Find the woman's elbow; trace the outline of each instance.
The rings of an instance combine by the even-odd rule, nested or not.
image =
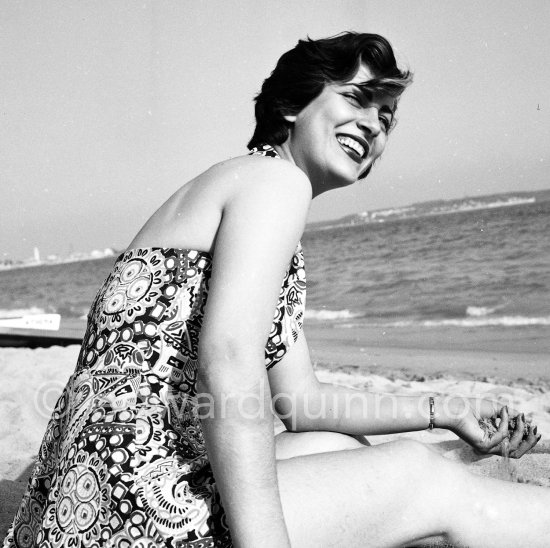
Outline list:
[[[247,417],[265,414],[264,410],[268,404],[269,388],[265,368],[263,354],[230,345],[224,346],[209,347],[207,351],[199,352],[199,360],[196,381],[197,398],[201,401],[211,402],[215,408],[220,407],[232,417],[241,414]]]
[[[308,411],[308,409],[304,404],[303,400],[295,395],[289,394],[279,394],[273,397],[273,409],[275,413],[284,425],[287,431],[292,432],[304,432],[317,430],[315,419]]]
[[[197,384],[205,388],[217,385],[220,381],[226,383],[233,379],[240,383],[246,380],[243,376],[253,379],[259,374],[264,375],[263,364],[263,349],[259,350],[253,349],[243,341],[226,338],[219,338],[214,341],[201,341],[198,350]]]

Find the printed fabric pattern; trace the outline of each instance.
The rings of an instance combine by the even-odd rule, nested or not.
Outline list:
[[[3,544],[4,548],[91,548],[231,547],[231,539],[220,499],[208,460],[197,412],[196,390],[197,352],[213,257],[208,253],[189,250],[157,248],[138,248],[122,253],[99,291],[90,310],[86,332],[76,367],[55,407],[39,451],[38,459],[19,509]],[[302,251],[299,244],[283,281],[271,331],[265,349],[266,368],[273,367],[297,338],[302,327],[305,298],[305,275]],[[252,150],[256,154],[277,156],[271,147]]]

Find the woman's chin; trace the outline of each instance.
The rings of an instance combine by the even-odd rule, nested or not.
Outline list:
[[[352,185],[358,180],[360,173],[357,169],[346,169],[348,170],[343,170],[336,174],[335,175],[333,180],[334,181],[333,188],[341,188]]]
[[[314,195],[335,189],[342,188],[353,185],[358,179],[364,167],[346,157],[343,161],[326,162],[322,170],[315,174],[315,172],[310,178],[311,181],[320,181],[319,188],[319,192],[314,191]]]

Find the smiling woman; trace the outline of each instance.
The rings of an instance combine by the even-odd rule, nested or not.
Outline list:
[[[364,435],[448,428],[483,453],[500,454],[505,446],[512,457],[520,457],[538,442],[537,430],[520,415],[492,401],[436,397],[390,397],[319,383],[314,373],[302,327],[305,303],[305,268],[300,242],[312,197],[365,177],[384,150],[400,94],[410,82],[410,73],[398,69],[390,44],[378,35],[345,33],[334,38],[302,41],[282,58],[256,98],[257,127],[250,144],[250,154],[217,164],[180,188],[153,214],[116,262],[92,304],[87,329],[76,367],[53,412],[25,495],[3,546],[8,547],[231,547],[401,546],[439,537],[469,546],[543,546],[550,535],[550,491],[472,476],[463,467],[440,457],[420,444],[405,441],[369,446]],[[285,426],[274,430],[273,413],[278,414]]]
[[[331,138],[337,138],[348,151],[350,147],[362,158],[359,163],[355,154],[351,157],[360,165],[359,178],[367,177],[375,160],[382,153],[388,133],[392,126],[399,97],[412,80],[411,72],[398,68],[391,46],[388,41],[379,35],[347,33],[333,38],[300,41],[296,47],[283,55],[269,78],[264,81],[261,92],[257,97],[255,110],[257,125],[248,147],[254,147],[266,143],[281,145],[289,138],[289,129],[297,130],[296,117],[301,117],[317,109],[316,100],[320,99],[320,105],[334,95],[340,95],[347,99],[350,108],[344,113],[344,104],[335,101],[334,109],[340,108],[339,119],[333,120],[334,125],[348,124],[349,135],[344,127],[335,135],[336,126],[332,128]],[[378,132],[376,118],[381,126],[383,135],[375,142],[373,133]],[[358,118],[364,119],[359,128],[356,122]],[[324,190],[335,187],[325,181],[328,186]],[[375,143],[378,150],[370,150]]]
[[[375,79],[371,69],[361,64],[352,79],[342,84],[327,84],[321,93],[296,115],[283,115],[286,121],[293,124],[289,138],[277,148],[283,158],[289,158],[307,174],[312,184],[314,196],[331,189],[352,184],[369,172],[373,164],[381,155],[384,150],[395,107],[396,97],[384,91],[366,91],[367,82]]]

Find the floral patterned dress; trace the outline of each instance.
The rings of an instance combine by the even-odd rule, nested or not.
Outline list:
[[[89,547],[138,548],[231,546],[231,539],[206,452],[196,405],[197,351],[213,258],[209,253],[190,250],[158,248],[139,248],[129,250],[121,255],[95,298],[88,316],[87,329],[75,370],[57,403],[40,448],[38,461],[30,478],[27,490],[3,546],[52,548]],[[282,358],[301,330],[305,300],[305,275],[302,252],[299,245],[284,278],[265,352],[265,364],[269,369]],[[266,147],[253,153],[275,156],[274,150]]]

